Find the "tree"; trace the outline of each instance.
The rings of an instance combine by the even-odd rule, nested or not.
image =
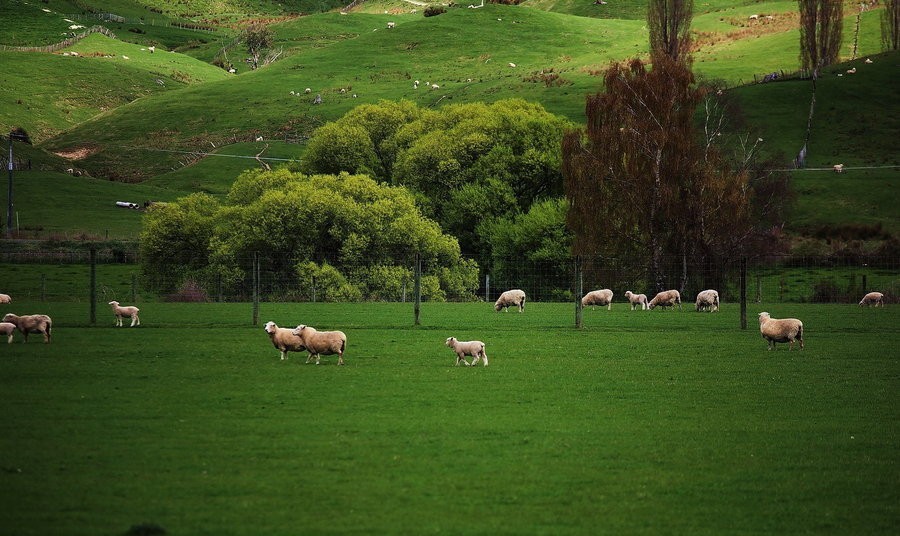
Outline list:
[[[381,184],[363,175],[305,175],[282,168],[272,171],[248,171],[238,177],[222,206],[201,195],[190,196],[149,213],[142,237],[142,257],[147,273],[174,274],[199,281],[208,287],[217,282],[236,292],[247,290],[251,272],[249,260],[256,252],[262,266],[294,296],[311,297],[308,282],[315,277],[323,299],[352,300],[364,295],[399,299],[399,282],[405,273],[411,283],[410,260],[420,253],[430,279],[424,283],[426,299],[469,298],[478,286],[478,264],[461,258],[457,239],[443,233],[437,223],[423,217],[407,189]]]
[[[800,15],[800,34],[801,64],[803,68],[810,71],[814,80],[818,78],[819,69],[838,62],[842,36],[843,18],[843,5],[841,0],[798,0]]]
[[[266,25],[259,23],[253,23],[244,30],[242,38],[251,57],[251,69],[257,69],[259,65],[261,55],[273,46],[274,42],[274,34]]]
[[[690,38],[689,32],[693,13],[693,0],[649,0],[647,21],[649,32],[651,57],[654,58],[660,55],[665,55],[675,60],[686,60],[689,53]]]
[[[896,50],[900,49],[900,0],[886,0],[884,9],[882,15],[882,41],[883,45],[886,50]]]
[[[739,254],[755,231],[752,201],[756,189],[746,163],[731,163],[711,141],[719,136],[703,139],[694,123],[698,108],[709,92],[697,85],[687,63],[663,55],[656,58],[651,71],[637,58],[626,66],[614,64],[605,72],[604,92],[587,98],[587,129],[568,132],[563,140],[563,171],[569,208],[567,223],[574,235],[573,253],[587,257],[604,256],[625,259],[646,259],[645,272],[657,290],[676,285],[683,291],[693,270],[707,262]]]

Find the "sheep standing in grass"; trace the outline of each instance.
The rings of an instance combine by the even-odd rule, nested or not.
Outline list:
[[[595,290],[587,293],[581,300],[582,307],[591,306],[592,308],[595,306],[607,306],[608,310],[611,310],[611,305],[614,293],[609,289],[603,289],[599,290]]]
[[[8,344],[11,344],[13,341],[13,335],[16,329],[16,325],[12,323],[8,322],[0,322],[0,335],[6,335],[8,340]]]
[[[274,347],[280,351],[280,356],[281,360],[286,360],[288,351],[301,352],[306,350],[301,339],[294,334],[292,329],[278,327],[275,322],[270,321],[265,324],[264,329],[269,336],[272,342]]]
[[[763,337],[768,343],[768,350],[774,350],[776,341],[782,343],[789,342],[789,350],[792,350],[793,346],[795,340],[799,341],[801,351],[804,347],[803,336],[803,325],[800,320],[791,318],[785,319],[772,319],[767,311],[759,313],[760,331]]]
[[[698,293],[696,300],[696,311],[704,311],[716,312],[719,308],[719,296],[718,291],[711,289]]]
[[[9,295],[0,293],[0,304],[8,304],[12,301],[10,296]]]
[[[43,335],[45,344],[51,343],[51,335],[52,321],[49,316],[40,314],[19,316],[11,313],[4,315],[2,322],[12,323],[23,334],[25,343],[27,343],[29,333],[40,333]]]
[[[123,317],[127,317],[131,318],[131,327],[138,325],[140,325],[139,312],[139,308],[132,306],[120,306],[118,301],[111,301],[109,303],[116,317],[116,326],[120,328],[123,324]]]
[[[648,304],[648,310],[658,306],[663,307],[673,307],[677,304],[680,310],[682,309],[680,294],[678,290],[666,290],[658,293]]]
[[[347,336],[341,331],[326,331],[320,332],[310,326],[300,325],[293,330],[293,334],[301,340],[303,345],[309,353],[307,363],[315,356],[317,366],[320,362],[320,356],[337,354],[339,356],[338,365],[345,365],[342,357],[346,347]]]
[[[873,306],[877,307],[879,306],[884,307],[884,297],[883,293],[879,292],[868,292],[862,299],[859,303],[859,307],[866,306]]]
[[[488,357],[485,350],[485,344],[481,341],[459,341],[454,337],[450,337],[446,339],[446,346],[450,347],[457,354],[456,367],[462,361],[466,366],[470,366],[470,363],[466,361],[465,356],[473,356],[472,366],[476,365],[479,359],[483,359],[484,366],[488,366]]]
[[[635,294],[630,291],[626,291],[625,295],[631,305],[632,312],[636,306],[640,306],[642,310],[648,310],[648,302],[646,294]]]
[[[502,308],[507,313],[510,306],[517,306],[521,314],[524,310],[526,296],[525,292],[519,289],[513,289],[502,293],[495,303],[495,311],[499,312]]]

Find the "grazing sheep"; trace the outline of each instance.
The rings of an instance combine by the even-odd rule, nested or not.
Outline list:
[[[431,89],[433,90],[438,89],[441,87],[437,84],[431,84]]]
[[[11,303],[11,298],[9,295],[0,293],[0,303],[6,304]]]
[[[345,365],[342,358],[346,345],[346,335],[340,331],[326,331],[320,332],[310,326],[300,325],[291,332],[300,339],[310,354],[307,359],[307,364],[314,355],[318,366],[321,354],[330,355],[337,354],[339,357],[338,365]]]
[[[601,290],[595,290],[587,293],[581,300],[582,307],[591,306],[607,306],[608,310],[611,310],[611,305],[613,298],[613,291],[609,289],[603,289]]]
[[[509,65],[507,66],[514,68],[516,67],[516,64],[511,62],[507,64]]]
[[[306,94],[310,94],[311,92],[311,88],[307,87],[306,89],[305,87],[304,93]]]
[[[393,29],[395,26],[395,22],[389,22],[391,21],[387,22],[387,28],[389,29]]]
[[[873,62],[874,61],[869,58],[866,58],[864,61],[864,63],[868,64],[872,64]]]
[[[51,343],[51,333],[52,321],[49,316],[40,314],[19,316],[11,313],[4,315],[2,322],[6,322],[14,324],[24,337],[24,342],[27,343],[29,333],[40,333],[43,335],[45,344]]]
[[[8,339],[8,344],[11,344],[13,341],[13,335],[16,329],[16,325],[12,323],[8,322],[0,322],[0,335],[6,335]]]
[[[495,303],[495,311],[499,312],[503,308],[504,312],[508,312],[508,308],[511,306],[517,306],[521,314],[524,310],[526,296],[525,292],[519,289],[513,289],[502,293]]]
[[[488,357],[485,350],[485,344],[481,341],[459,341],[454,337],[450,337],[446,339],[446,346],[452,348],[457,355],[456,366],[462,361],[467,367],[471,364],[465,360],[465,356],[473,356],[472,366],[476,365],[479,359],[483,359],[484,366],[488,366]]]
[[[625,295],[631,305],[632,312],[639,304],[642,310],[648,310],[648,302],[646,294],[635,294],[630,291],[626,291]]]
[[[883,293],[879,292],[868,292],[862,299],[859,303],[860,307],[864,306],[869,306],[871,305],[877,307],[879,306],[884,307],[884,297]]]
[[[790,342],[789,349],[791,351],[795,340],[799,341],[801,351],[804,347],[803,336],[803,325],[800,320],[791,318],[785,319],[772,319],[767,311],[759,313],[760,331],[762,336],[768,343],[768,350],[775,350],[775,342]]]
[[[278,327],[275,322],[270,321],[265,324],[264,329],[269,336],[275,348],[280,350],[280,356],[281,360],[286,360],[288,351],[301,352],[306,350],[301,339],[294,334],[292,329]]]
[[[855,68],[848,69],[846,72],[849,74],[855,74],[856,72],[856,68],[854,67]]]
[[[841,164],[835,164],[833,167],[833,171],[837,173],[842,173],[844,164],[843,166],[842,162]]]
[[[748,17],[748,20],[757,20],[759,19],[759,15],[757,14],[753,14]]]
[[[131,327],[133,327],[140,324],[140,320],[138,315],[139,311],[139,308],[132,306],[120,306],[118,301],[111,301],[109,303],[116,317],[116,326],[120,328],[123,324],[123,317],[131,317]]]
[[[679,291],[675,290],[666,290],[658,293],[648,304],[648,309],[652,309],[657,306],[664,307],[673,307],[677,304],[680,310],[682,310],[681,300]]]
[[[707,310],[705,311],[716,312],[719,308],[719,296],[718,291],[711,289],[698,293],[696,300],[696,308],[697,312]]]

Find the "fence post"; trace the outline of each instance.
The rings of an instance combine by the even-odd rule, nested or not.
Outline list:
[[[746,286],[747,266],[746,257],[741,257],[740,266],[740,323],[742,331],[747,329],[747,297]]]
[[[756,279],[756,285],[757,289],[756,298],[756,303],[760,303],[761,301],[761,277],[757,272]]]
[[[864,294],[868,292],[867,278],[867,274],[863,273],[865,274],[862,274],[862,286],[861,293]]]
[[[421,291],[421,258],[419,253],[416,253],[415,259],[414,280],[414,325],[420,325],[420,313]]]
[[[583,309],[581,301],[581,297],[583,294],[582,258],[579,254],[575,259],[575,312],[575,327],[579,329],[583,328]]]
[[[45,302],[46,281],[46,277],[44,273],[41,273],[41,302]]]
[[[485,302],[490,302],[490,278],[489,274],[485,274]]]
[[[137,281],[136,274],[132,272],[131,291],[131,300],[133,303],[137,301],[136,295],[137,293]]]
[[[405,274],[404,277],[402,281],[402,292],[401,301],[402,303],[406,303],[407,290],[407,278]]]
[[[253,257],[253,264],[252,268],[253,274],[253,295],[252,318],[252,325],[257,326],[259,319],[259,263],[258,252],[254,252]]]
[[[90,325],[96,325],[96,256],[97,252],[96,247],[92,246],[90,249]]]

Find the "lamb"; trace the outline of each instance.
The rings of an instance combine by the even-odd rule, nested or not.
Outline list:
[[[19,331],[23,334],[25,343],[27,343],[29,333],[40,333],[43,335],[45,344],[51,343],[51,333],[52,321],[49,316],[40,314],[19,316],[11,313],[4,315],[2,322],[6,322],[14,324]]]
[[[783,319],[772,319],[767,311],[759,313],[760,331],[763,338],[767,341],[769,350],[775,350],[775,342],[790,342],[789,350],[792,350],[795,339],[799,341],[801,351],[804,347],[803,336],[803,325],[801,321],[793,318]]]
[[[864,306],[868,306],[872,305],[876,307],[880,306],[884,308],[884,297],[883,293],[879,292],[868,292],[862,299],[859,303],[860,307]]]
[[[526,296],[525,292],[519,289],[514,289],[503,292],[495,303],[495,311],[499,312],[503,308],[507,313],[510,306],[517,306],[521,314],[524,310]]]
[[[281,360],[286,360],[288,351],[301,352],[306,350],[302,340],[294,334],[292,329],[278,327],[275,322],[270,321],[265,324],[264,329],[269,336],[275,348],[280,350],[280,356]]]
[[[291,332],[300,339],[310,354],[307,359],[307,363],[315,356],[317,366],[320,362],[320,354],[329,355],[337,354],[339,356],[338,365],[345,365],[342,357],[346,347],[347,336],[341,331],[326,331],[320,332],[309,326],[299,325]]]
[[[111,301],[109,303],[116,317],[116,326],[120,328],[123,324],[123,317],[131,317],[131,327],[133,327],[140,324],[140,320],[138,315],[139,311],[139,308],[132,306],[120,306],[118,301]]]
[[[475,366],[480,358],[484,360],[484,366],[488,366],[488,357],[485,351],[485,344],[481,341],[459,341],[454,337],[448,337],[445,342],[446,346],[452,348],[457,355],[456,366],[462,361],[467,367],[471,364],[465,360],[465,356],[472,356],[473,360],[471,366]]]
[[[837,173],[842,173],[844,164],[843,166],[842,162],[841,164],[835,164],[833,167],[833,171]]]
[[[6,304],[11,303],[11,298],[9,295],[0,293],[0,303]]]
[[[698,293],[696,300],[696,309],[698,312],[704,310],[712,312],[718,311],[719,307],[719,296],[718,291],[711,289]]]
[[[652,309],[657,306],[666,307],[673,307],[677,304],[680,310],[682,310],[680,294],[678,290],[666,290],[658,293],[648,304],[648,309]]]
[[[636,306],[640,305],[642,310],[648,310],[648,302],[646,294],[635,294],[630,291],[626,291],[625,295],[631,305],[632,312]]]
[[[8,339],[8,344],[11,344],[13,341],[13,335],[16,329],[16,325],[12,323],[8,322],[0,322],[0,335],[6,335]]]
[[[581,300],[582,307],[591,306],[607,306],[608,310],[611,310],[611,305],[614,293],[609,289],[604,289],[600,290],[595,290],[587,293]]]

